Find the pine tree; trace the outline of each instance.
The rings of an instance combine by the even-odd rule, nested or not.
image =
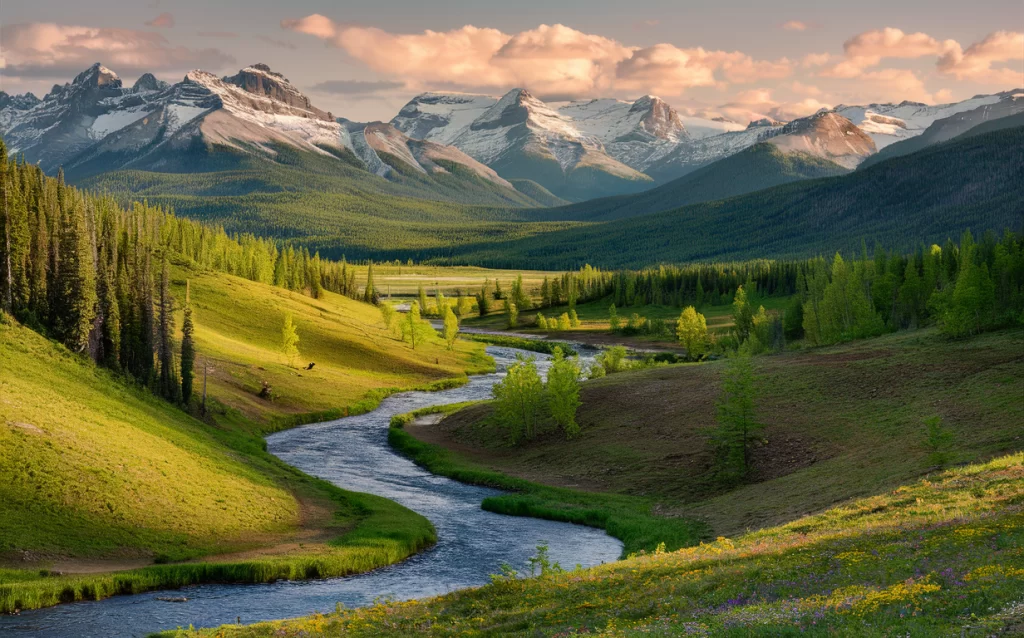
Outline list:
[[[734,329],[738,339],[741,343],[746,341],[749,337],[753,324],[753,312],[747,296],[747,292],[743,286],[738,286],[734,297],[732,314],[734,323]]]
[[[179,399],[181,395],[181,390],[175,365],[173,344],[174,324],[173,312],[174,308],[173,298],[170,291],[170,279],[168,262],[164,256],[162,263],[159,296],[158,329],[159,388],[162,396],[169,400],[174,401]]]
[[[185,405],[189,404],[193,393],[194,371],[196,353],[193,338],[194,329],[193,320],[193,312],[190,293],[190,282],[186,279],[186,291],[183,314],[181,353],[181,389],[182,401]]]
[[[86,225],[84,204],[73,193],[66,197],[62,196],[61,221],[59,232],[59,269],[56,281],[56,291],[57,307],[53,309],[56,335],[73,352],[84,352],[88,346],[95,316],[96,304],[95,271],[93,261],[93,254]],[[65,189],[61,184],[57,192],[62,194]]]
[[[421,283],[418,288],[418,310],[422,313],[427,311],[428,305],[427,307],[428,300],[427,296],[423,287]]]
[[[364,290],[363,301],[367,303],[375,303],[377,298],[374,283],[373,263],[371,259],[368,265],[366,286]]]
[[[296,359],[299,355],[298,345],[299,341],[299,337],[297,333],[297,328],[293,321],[291,313],[287,313],[284,318],[284,322],[282,328],[282,352],[286,359],[289,365],[294,367]]]
[[[716,455],[716,469],[720,479],[727,484],[738,483],[748,476],[751,466],[750,451],[759,438],[763,426],[755,419],[755,381],[751,357],[741,354],[731,357],[723,375],[722,392],[717,404],[717,425],[711,433],[711,439]]]
[[[616,332],[620,330],[621,326],[621,322],[618,316],[616,306],[613,302],[609,308],[609,315],[610,329],[612,332]]]

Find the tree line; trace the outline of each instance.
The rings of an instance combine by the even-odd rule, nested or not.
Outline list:
[[[279,245],[276,241],[245,234],[230,236],[222,228],[178,217],[171,212],[141,202],[123,206],[109,196],[90,193],[65,184],[62,172],[49,178],[38,167],[9,157],[4,142],[0,142],[0,308],[26,325],[64,344],[73,352],[86,354],[99,364],[129,376],[171,400],[187,403],[191,397],[195,353],[190,292],[186,293],[180,337],[174,321],[176,306],[170,290],[170,263],[179,263],[202,269],[218,271],[316,296],[328,290],[363,300],[376,300],[372,281],[361,290],[355,282],[356,271],[345,262],[325,260],[303,248]]]

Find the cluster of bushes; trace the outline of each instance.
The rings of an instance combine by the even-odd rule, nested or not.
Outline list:
[[[582,373],[578,357],[567,357],[556,347],[546,381],[542,380],[534,358],[519,356],[514,364],[510,366],[504,379],[492,387],[495,404],[494,419],[508,435],[510,441],[514,444],[535,438],[549,424],[562,431],[567,439],[571,439],[579,434],[579,426],[576,422],[576,413],[580,404],[580,378]]]

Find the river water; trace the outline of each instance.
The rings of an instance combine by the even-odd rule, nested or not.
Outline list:
[[[333,611],[338,601],[349,607],[371,604],[381,596],[398,600],[425,597],[486,583],[504,562],[522,571],[528,559],[536,553],[536,545],[548,544],[550,557],[565,567],[590,566],[619,559],[622,544],[600,530],[571,524],[494,514],[479,509],[482,500],[498,491],[463,484],[431,474],[391,450],[386,441],[390,417],[424,407],[488,398],[492,388],[520,350],[489,346],[488,351],[498,365],[497,373],[472,377],[467,386],[433,393],[411,392],[390,396],[372,413],[305,426],[274,434],[268,438],[268,450],[288,463],[343,488],[387,497],[427,517],[437,529],[438,541],[434,547],[403,562],[358,576],[314,581],[293,581],[251,585],[200,585],[170,592],[154,592],[65,605],[0,618],[0,635],[42,637],[77,637],[144,636],[150,632],[182,626],[209,627],[241,620],[245,623],[303,615],[318,611]],[[175,603],[156,600],[161,596],[186,596],[189,602]],[[547,367],[547,356],[532,354],[543,372]]]

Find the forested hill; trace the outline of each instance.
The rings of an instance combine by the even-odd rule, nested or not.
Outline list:
[[[850,171],[833,162],[801,152],[784,152],[775,145],[760,143],[644,193],[597,199],[561,207],[534,211],[535,219],[552,220],[606,221],[659,212],[691,204],[724,199],[800,180],[841,175]]]
[[[843,176],[789,184],[722,201],[709,202],[645,216],[566,229],[509,242],[472,246],[435,255],[455,261],[500,266],[560,268],[589,263],[605,267],[633,267],[661,263],[752,258],[802,257],[859,247],[863,239],[870,245],[877,241],[903,251],[923,241],[941,242],[969,228],[977,232],[1021,228],[1024,209],[1024,126],[952,141]]]

